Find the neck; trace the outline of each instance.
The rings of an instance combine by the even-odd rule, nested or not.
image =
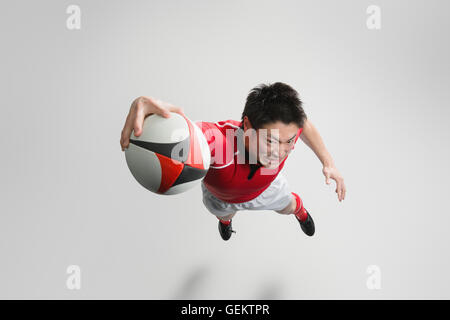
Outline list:
[[[242,134],[242,139],[245,150],[245,159],[246,163],[249,163],[250,154],[249,151],[249,143],[246,138],[245,140],[245,136],[246,135]],[[260,163],[259,159],[257,159],[257,163],[255,164],[253,163],[249,165],[264,166]],[[241,125],[240,129],[242,129],[242,133],[244,133],[244,127],[245,126]]]

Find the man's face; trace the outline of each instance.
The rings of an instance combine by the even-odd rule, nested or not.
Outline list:
[[[297,135],[299,128],[295,123],[285,124],[282,122],[279,121],[267,124],[257,130],[253,130],[253,139],[249,139],[248,148],[249,153],[257,156],[258,161],[266,168],[276,168],[287,156],[291,151],[294,145],[296,135]],[[244,127],[250,128],[250,124],[247,118],[247,121],[244,120]],[[252,141],[256,141],[256,143],[252,143]]]

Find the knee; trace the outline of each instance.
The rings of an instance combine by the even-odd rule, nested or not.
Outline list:
[[[277,211],[276,212],[280,214],[284,214],[286,215],[293,214],[295,212],[296,206],[296,201],[294,197],[293,198],[292,196],[291,201],[284,209]]]
[[[236,212],[230,214],[229,215],[218,217],[219,219],[224,220],[229,220],[233,218],[236,213]]]

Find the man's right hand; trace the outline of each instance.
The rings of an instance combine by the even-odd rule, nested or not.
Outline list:
[[[183,108],[181,108],[154,98],[142,96],[137,98],[132,102],[129,113],[126,119],[124,127],[121,133],[120,143],[123,152],[129,145],[129,139],[133,130],[135,136],[141,136],[143,124],[146,117],[152,114],[157,114],[166,118],[170,118],[170,112],[174,112],[184,116]]]

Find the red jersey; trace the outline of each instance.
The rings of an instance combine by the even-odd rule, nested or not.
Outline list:
[[[211,164],[207,173],[203,181],[208,190],[216,197],[224,202],[235,203],[247,202],[259,196],[262,192],[268,188],[271,183],[276,177],[283,167],[287,157],[281,162],[277,168],[273,169],[264,168],[254,164],[250,164],[243,151],[243,142],[238,142],[238,136],[237,131],[240,127],[242,122],[234,120],[226,120],[213,123],[200,121],[195,123],[202,131],[208,143],[211,153]],[[295,138],[295,144],[303,130],[300,128]]]

